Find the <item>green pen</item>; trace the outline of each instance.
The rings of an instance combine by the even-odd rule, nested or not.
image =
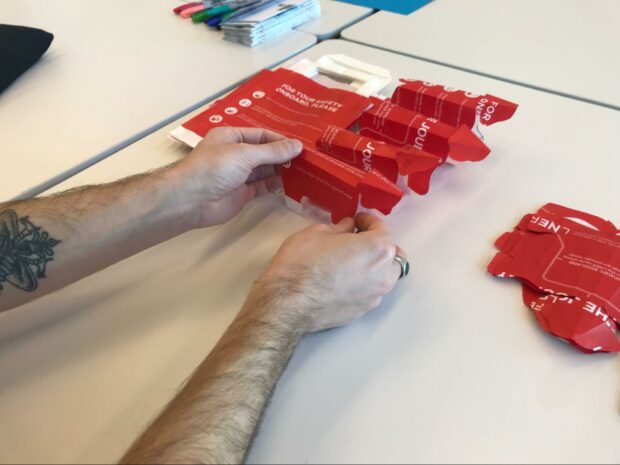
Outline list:
[[[217,6],[204,11],[206,12],[206,16],[203,20],[207,18],[223,15],[235,11],[237,8],[232,7],[227,4]]]
[[[205,21],[205,20],[209,18],[208,11],[210,10],[205,9],[191,15],[192,22],[196,23],[200,23]]]
[[[239,10],[260,3],[260,0],[234,0],[228,1],[221,5],[215,6],[207,10],[208,17],[213,17],[217,16],[228,15],[234,13]]]

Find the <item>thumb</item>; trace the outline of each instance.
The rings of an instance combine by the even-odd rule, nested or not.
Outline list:
[[[355,228],[355,223],[353,219],[353,218],[348,217],[343,219],[339,222],[336,224],[332,226],[334,232],[337,233],[353,233]]]
[[[244,144],[243,156],[248,162],[252,169],[263,165],[282,164],[294,158],[300,154],[303,149],[303,145],[300,141],[292,139],[281,140],[262,144]]]

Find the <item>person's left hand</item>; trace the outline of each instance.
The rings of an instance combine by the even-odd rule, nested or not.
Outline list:
[[[181,179],[182,193],[182,201],[196,206],[196,227],[203,227],[224,223],[238,213],[247,202],[260,194],[274,190],[279,184],[279,178],[276,174],[275,166],[287,162],[301,153],[303,147],[300,141],[288,139],[274,132],[257,128],[244,128],[223,127],[213,129],[188,156],[172,168]]]

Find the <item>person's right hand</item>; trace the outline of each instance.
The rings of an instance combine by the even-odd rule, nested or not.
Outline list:
[[[265,292],[277,294],[277,298],[284,300],[281,305],[275,306],[277,314],[265,315],[261,317],[283,324],[288,327],[300,329],[302,333],[315,332],[347,324],[379,305],[383,296],[392,290],[401,273],[401,266],[393,260],[396,254],[406,258],[405,253],[395,244],[385,223],[376,217],[362,212],[354,219],[348,218],[335,225],[314,225],[295,234],[285,241],[257,285]]]

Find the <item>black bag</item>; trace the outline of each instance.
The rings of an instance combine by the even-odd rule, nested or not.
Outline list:
[[[26,27],[0,24],[0,93],[5,89],[40,58],[50,46],[54,36],[48,32],[38,29]]]

